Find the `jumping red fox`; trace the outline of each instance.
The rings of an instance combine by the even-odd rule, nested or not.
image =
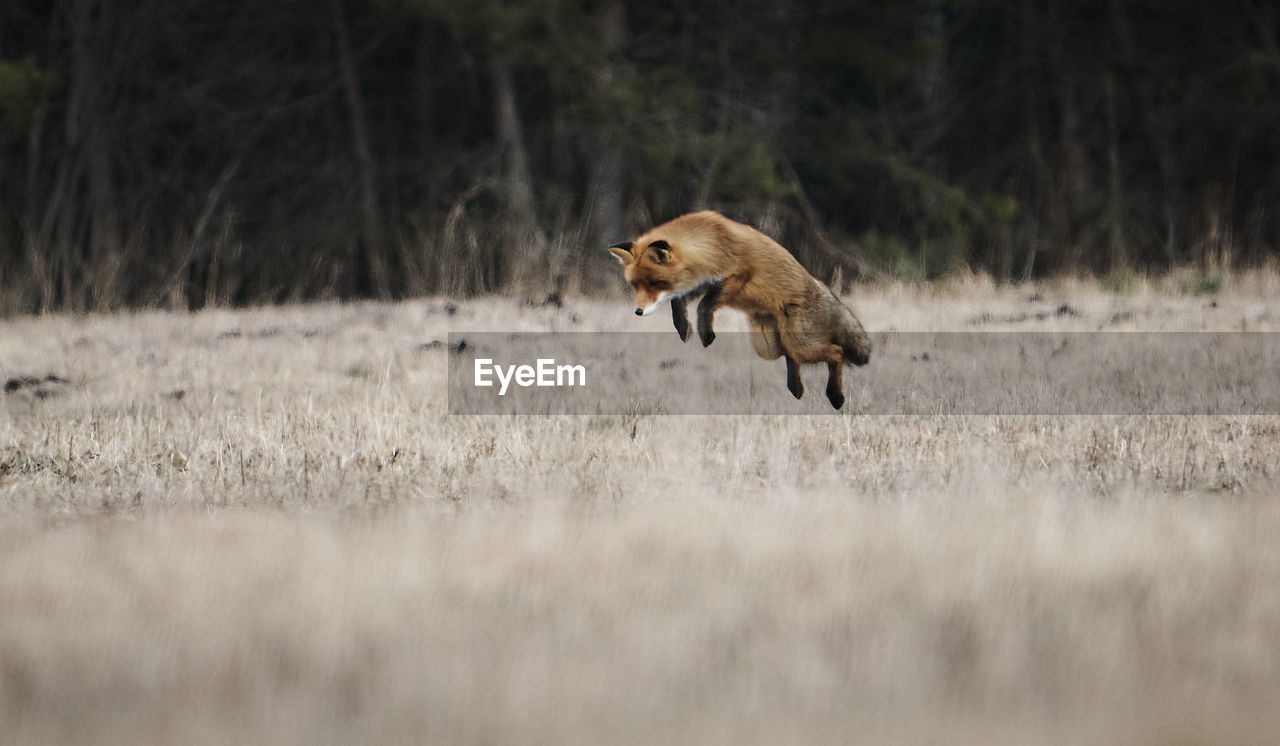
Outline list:
[[[708,210],[684,215],[648,231],[637,239],[609,247],[612,254],[622,262],[625,280],[636,290],[636,315],[649,315],[665,301],[671,301],[674,324],[682,340],[689,338],[686,299],[702,294],[697,311],[697,330],[704,347],[714,340],[713,313],[725,305],[748,314],[754,350],[765,360],[785,356],[788,389],[797,399],[803,395],[799,364],[827,363],[829,375],[825,394],[835,409],[843,407],[842,364],[864,365],[870,360],[871,342],[857,318],[826,286],[811,276],[785,248],[758,230]]]

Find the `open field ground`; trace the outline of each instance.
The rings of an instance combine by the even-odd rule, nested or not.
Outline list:
[[[624,296],[611,301],[570,298],[560,308],[493,299],[7,320],[0,330],[0,530],[0,743],[878,743],[1270,743],[1280,731],[1280,420],[1272,416],[689,416],[472,417],[446,415],[447,334],[452,331],[669,330],[666,313],[637,320]],[[932,287],[857,288],[851,302],[870,331],[1280,331],[1280,277],[1262,274],[1230,278],[1215,296],[1183,292],[1177,278],[1116,295],[1079,283],[996,289],[978,279]],[[846,390],[878,372],[873,364],[846,372]],[[807,368],[808,397],[821,399],[822,372]],[[720,328],[746,327],[726,311]]]

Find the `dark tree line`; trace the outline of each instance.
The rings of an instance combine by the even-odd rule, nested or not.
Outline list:
[[[613,288],[617,271],[601,247],[684,211],[711,206],[777,234],[820,277],[886,273],[928,278],[968,266],[1008,280],[1054,273],[1258,264],[1276,256],[1280,239],[1280,11],[1264,0],[1078,0],[906,0],[899,2],[600,0],[9,0],[0,5],[0,311],[267,302],[320,297],[395,297],[414,293]]]

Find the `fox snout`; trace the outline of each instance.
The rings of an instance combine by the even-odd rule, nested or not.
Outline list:
[[[634,304],[637,316],[646,316],[655,312],[660,305],[667,301],[680,296],[680,293],[674,292],[670,282],[664,281],[657,283],[646,283],[633,281],[632,284],[636,291]]]
[[[636,298],[636,308],[635,312],[637,316],[646,316],[655,312],[662,303],[676,296],[672,293],[668,292],[662,292],[655,295],[642,293]]]

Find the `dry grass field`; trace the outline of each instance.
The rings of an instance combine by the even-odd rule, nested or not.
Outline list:
[[[1280,416],[605,416],[483,417],[446,415],[447,334],[452,331],[668,330],[666,313],[638,320],[623,294],[615,302],[569,298],[561,309],[497,298],[8,320],[0,324],[0,378],[8,381],[0,409],[0,743],[899,744],[1274,744],[1280,719]],[[858,288],[851,300],[869,330],[1280,330],[1280,277],[1264,273],[1229,278],[1216,296],[1190,294],[1176,276],[1113,295],[1085,282],[1001,289],[977,279],[941,285]],[[846,374],[846,388],[877,372],[874,362]],[[821,374],[811,369],[808,396],[821,398]]]

